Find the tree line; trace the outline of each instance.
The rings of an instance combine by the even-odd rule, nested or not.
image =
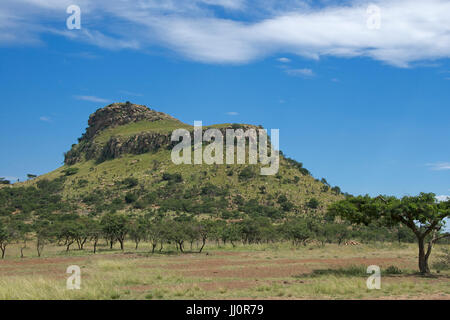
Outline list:
[[[287,219],[276,223],[265,217],[240,219],[228,221],[221,219],[208,219],[200,220],[183,214],[171,219],[156,211],[143,215],[136,215],[116,213],[107,213],[100,217],[85,215],[71,214],[55,215],[45,218],[37,219],[31,224],[13,216],[0,218],[0,250],[4,259],[7,246],[11,244],[20,244],[21,257],[24,257],[23,251],[32,241],[35,245],[39,258],[47,244],[57,244],[67,251],[73,249],[84,250],[87,243],[91,244],[93,253],[97,252],[98,244],[102,241],[111,249],[117,246],[123,251],[125,240],[133,241],[136,250],[141,243],[150,243],[151,253],[162,252],[167,248],[175,247],[177,251],[184,252],[188,250],[192,252],[196,243],[195,250],[201,253],[207,243],[219,245],[231,244],[234,248],[239,242],[243,245],[282,242],[290,242],[293,246],[306,245],[312,242],[321,246],[332,243],[340,245],[350,239],[357,239],[363,242],[376,241],[387,241],[410,242],[414,240],[414,235],[405,228],[398,228],[394,231],[386,229],[384,233],[380,233],[380,226],[375,225],[365,226],[353,226],[349,223],[329,221],[320,218],[306,217],[299,217]]]

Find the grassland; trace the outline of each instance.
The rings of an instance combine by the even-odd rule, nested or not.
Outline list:
[[[74,250],[67,253],[60,247],[48,246],[41,258],[37,258],[32,242],[25,251],[25,258],[19,259],[19,246],[10,246],[6,259],[0,262],[0,299],[212,299],[450,299],[450,272],[444,271],[429,277],[419,276],[416,272],[416,244],[380,244],[353,246],[327,245],[323,247],[312,245],[295,248],[286,243],[239,246],[235,248],[210,244],[202,254],[192,253],[180,254],[174,250],[161,254],[148,254],[150,248],[145,243],[136,251],[131,243],[127,243],[124,252],[117,250],[108,250],[105,244],[97,255],[93,255],[88,246],[84,251]],[[380,265],[382,271],[381,290],[369,290],[366,286],[367,275],[364,271],[368,265]],[[82,272],[81,290],[66,290],[66,268],[71,265],[79,265]],[[401,270],[401,274],[386,274],[389,266],[394,266]],[[431,262],[436,259],[442,246],[437,246]]]

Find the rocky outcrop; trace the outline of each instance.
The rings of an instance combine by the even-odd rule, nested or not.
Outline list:
[[[65,155],[65,165],[72,165],[87,160],[94,160],[98,162],[118,158],[125,154],[141,154],[149,152],[155,152],[163,148],[170,149],[178,142],[171,142],[171,133],[143,132],[128,137],[120,136],[113,136],[105,143],[100,143],[96,141],[95,137],[102,131],[109,128],[139,121],[177,120],[169,115],[149,109],[145,106],[128,103],[116,103],[98,110],[90,116],[86,133],[79,139],[79,143],[73,146]],[[219,129],[225,137],[225,133],[226,129],[235,129],[240,128],[245,131],[250,128],[257,129],[257,127],[248,125],[235,125]],[[191,137],[193,140],[193,132],[191,132]]]
[[[117,158],[124,154],[141,154],[149,152],[155,152],[162,148],[170,148],[172,144],[171,141],[171,134],[163,135],[165,134],[153,133],[149,132],[136,135],[128,138],[114,137],[111,138],[102,149],[100,156],[97,160],[103,161]]]
[[[166,119],[175,120],[176,119],[164,113],[153,110],[143,105],[138,105],[127,102],[128,103],[114,103],[96,111],[95,113],[91,115],[88,121],[89,126],[86,130],[86,132],[80,140],[91,140],[96,134],[105,129],[126,124],[133,122],[143,121],[144,120],[149,121],[168,120]]]

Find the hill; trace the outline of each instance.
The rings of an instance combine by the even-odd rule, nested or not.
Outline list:
[[[193,127],[163,113],[139,105],[128,103],[115,103],[98,110],[89,117],[88,127],[84,133],[65,155],[65,165],[49,173],[20,184],[16,184],[11,188],[37,186],[52,182],[58,185],[56,192],[67,205],[64,209],[83,214],[100,215],[106,212],[147,212],[151,210],[170,215],[186,214],[200,216],[210,216],[226,219],[237,219],[249,216],[266,216],[272,219],[280,219],[285,217],[312,214],[322,214],[330,203],[342,198],[339,188],[331,188],[326,182],[315,179],[302,164],[281,154],[279,173],[273,176],[265,176],[259,175],[258,165],[175,165],[171,160],[170,155],[173,144],[170,140],[172,130],[183,128],[192,131]],[[245,124],[220,124],[203,128],[213,127],[222,130],[239,127],[246,129],[258,127]]]

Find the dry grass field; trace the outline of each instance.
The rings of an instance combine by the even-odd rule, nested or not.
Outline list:
[[[416,273],[416,245],[381,244],[350,246],[327,245],[323,247],[312,245],[296,248],[286,244],[249,245],[235,247],[209,245],[202,254],[194,253],[179,254],[175,250],[161,254],[150,254],[145,244],[135,251],[132,243],[128,243],[124,252],[101,247],[99,254],[93,255],[88,247],[83,251],[75,250],[65,253],[62,247],[47,246],[41,258],[36,257],[31,242],[25,252],[25,258],[19,258],[19,247],[8,247],[6,259],[0,262],[0,299],[450,299],[450,274],[447,270],[437,273],[434,269],[432,277],[422,277]],[[78,265],[81,269],[81,290],[66,290],[67,277],[66,268],[71,265]],[[366,269],[370,265],[381,266],[381,290],[368,290],[366,284],[367,276]],[[430,262],[438,258],[441,247],[437,246]]]

